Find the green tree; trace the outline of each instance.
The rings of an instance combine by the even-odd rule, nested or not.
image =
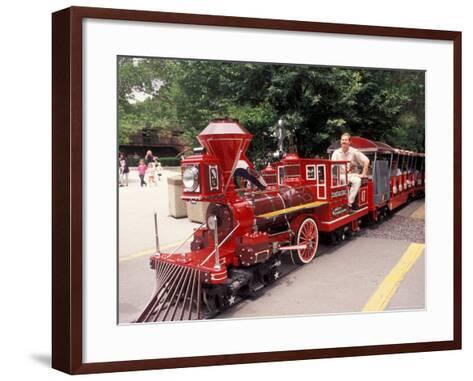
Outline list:
[[[191,144],[197,145],[195,137],[214,117],[229,117],[239,119],[254,136],[249,154],[253,160],[264,161],[267,153],[276,149],[276,140],[272,133],[278,119],[282,117],[301,155],[308,156],[324,153],[328,145],[346,131],[372,139],[384,141],[393,146],[407,149],[424,150],[425,106],[424,71],[360,69],[298,65],[265,64],[163,59],[135,59],[121,56],[118,63],[119,77],[118,91],[120,142],[125,142],[131,134],[144,128],[156,131],[181,131]],[[144,100],[136,102],[137,94],[147,94]]]

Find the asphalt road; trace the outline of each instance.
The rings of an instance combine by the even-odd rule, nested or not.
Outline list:
[[[424,243],[423,201],[419,200],[401,209],[388,220],[379,225],[363,229],[355,238],[336,246],[320,246],[317,258],[310,264],[296,268],[260,293],[257,298],[245,300],[217,317],[219,319],[252,317],[361,312],[372,296],[386,285],[386,278],[410,249],[412,242]],[[140,188],[135,173],[131,175],[129,188],[119,188],[119,304],[118,319],[120,323],[129,323],[137,317],[148,301],[154,289],[154,273],[149,268],[148,262],[154,246],[154,233],[153,212],[158,212],[161,247],[171,247],[189,235],[198,224],[189,222],[187,218],[177,219],[168,216],[167,176],[172,175],[172,171],[164,171],[164,178],[156,187]],[[414,261],[409,271],[400,278],[393,295],[381,309],[390,310],[421,309],[425,308],[424,271],[424,254]]]

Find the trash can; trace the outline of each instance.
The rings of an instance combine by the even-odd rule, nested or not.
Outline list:
[[[205,220],[207,210],[209,203],[210,202],[205,202],[199,201],[201,202],[187,202],[187,215],[189,220],[193,222],[203,223]]]
[[[187,217],[187,212],[186,203],[181,198],[183,189],[182,188],[182,179],[181,175],[175,175],[177,176],[168,177],[167,181],[168,183],[168,199],[169,215],[178,218]]]

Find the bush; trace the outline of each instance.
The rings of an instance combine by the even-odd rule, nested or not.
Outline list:
[[[159,157],[158,159],[158,163],[159,161],[163,167],[166,166],[180,166],[181,160],[181,158],[177,157]]]
[[[136,167],[140,164],[139,163],[140,158],[138,157],[136,158],[132,156],[127,156],[127,162],[129,167]]]
[[[158,162],[160,162],[163,167],[166,166],[180,166],[180,161],[182,160],[178,157],[158,157]],[[144,158],[139,157],[129,156],[127,158],[128,166],[131,167],[137,167],[139,164],[139,160]]]

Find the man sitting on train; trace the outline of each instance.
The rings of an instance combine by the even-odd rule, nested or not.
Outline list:
[[[332,160],[337,161],[348,161],[347,167],[348,175],[348,182],[351,183],[348,198],[348,205],[350,209],[355,209],[354,204],[357,194],[361,185],[362,178],[366,176],[368,172],[370,162],[367,156],[360,151],[352,147],[351,146],[351,135],[348,133],[344,133],[341,137],[341,147],[333,152],[332,156]],[[363,167],[361,174],[359,172],[359,167]]]

